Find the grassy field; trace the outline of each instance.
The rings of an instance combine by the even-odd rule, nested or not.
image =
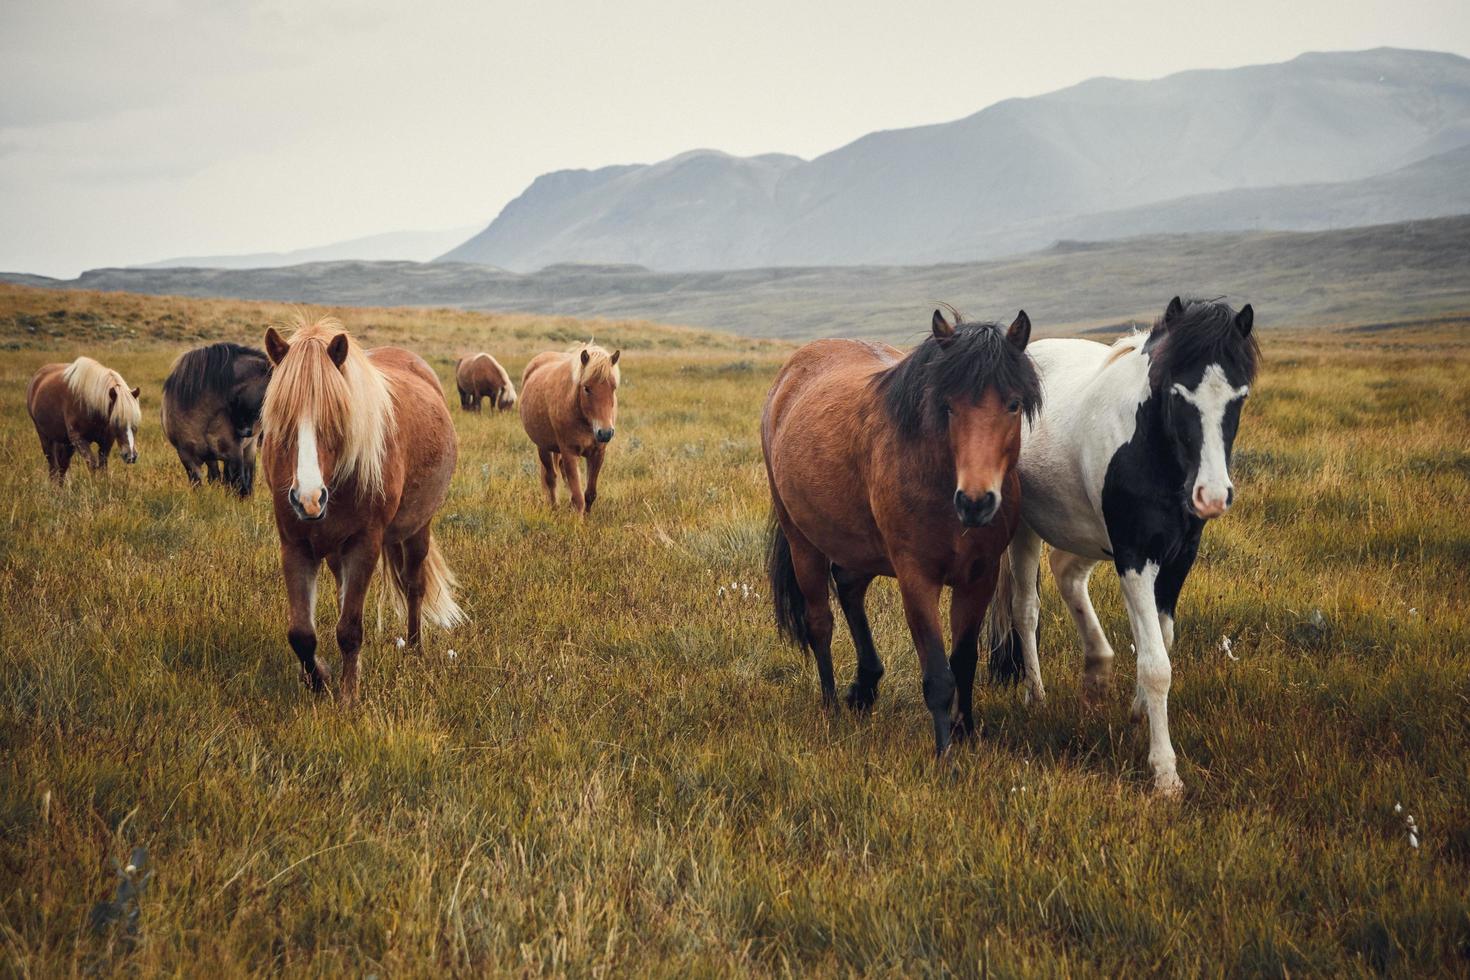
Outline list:
[[[1119,655],[1119,693],[1104,710],[1078,707],[1079,646],[1047,576],[1041,649],[1050,700],[1034,712],[1011,690],[984,688],[976,699],[986,738],[935,765],[912,652],[891,582],[873,589],[874,631],[890,670],[871,718],[821,712],[812,665],[776,640],[761,575],[767,502],[757,429],[760,402],[786,346],[644,325],[404,310],[339,310],[367,343],[404,343],[425,355],[445,380],[458,353],[488,348],[517,374],[530,353],[587,335],[625,350],[621,413],[597,508],[585,524],[542,505],[531,452],[513,415],[456,416],[459,470],[436,527],[472,622],[451,634],[429,631],[422,653],[397,649],[393,620],[369,621],[362,700],[350,710],[306,693],[284,637],[284,598],[268,501],[190,490],[156,423],[159,386],[175,353],[202,339],[258,340],[281,306],[0,288],[0,635],[0,972],[11,975],[150,973],[418,975],[443,971],[597,974],[1426,974],[1470,971],[1470,614],[1466,569],[1470,564],[1470,335],[1464,323],[1262,337],[1267,359],[1237,443],[1238,508],[1211,528],[1181,604],[1171,721],[1187,796],[1175,805],[1149,796],[1144,735],[1126,720],[1133,670],[1115,576],[1099,573],[1093,593]],[[38,364],[92,352],[144,388],[142,461],[100,477],[79,466],[64,491],[49,486],[22,393]],[[135,848],[146,849],[146,886],[97,925]],[[329,664],[334,604],[328,584],[319,614]],[[851,641],[839,629],[839,674],[852,671]]]

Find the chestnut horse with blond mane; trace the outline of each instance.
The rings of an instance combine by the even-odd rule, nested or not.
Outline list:
[[[274,366],[262,409],[263,443],[260,451],[273,502],[290,611],[288,639],[314,692],[325,691],[327,674],[317,657],[313,617],[319,564],[325,559],[337,582],[340,610],[335,634],[343,662],[340,694],[348,700],[356,694],[365,595],[380,557],[391,595],[406,617],[409,643],[419,643],[421,614],[447,629],[465,618],[453,596],[455,580],[433,539],[430,522],[446,496],[457,458],[456,436],[437,376],[419,356],[394,346],[363,350],[334,317],[310,323],[300,316],[289,343],[272,327],[265,334],[265,350]]]
[[[568,352],[543,352],[532,359],[524,369],[519,404],[523,428],[537,447],[543,486],[550,506],[556,506],[556,474],[559,469],[570,490],[572,509],[580,515],[587,512],[596,500],[599,474],[603,463],[606,445],[614,436],[617,407],[616,391],[620,383],[619,351],[609,352],[590,342]],[[587,488],[584,495],[577,458],[587,460]]]
[[[27,390],[27,407],[38,435],[51,477],[59,484],[63,482],[74,453],[81,452],[93,470],[105,469],[113,443],[122,444],[122,460],[130,464],[137,460],[136,435],[141,419],[138,388],[129,386],[120,374],[89,357],[81,356],[69,364],[56,363],[44,365],[34,376]]]
[[[768,567],[778,627],[794,643],[813,652],[825,706],[835,705],[829,579],[833,586],[857,648],[857,671],[846,700],[855,711],[871,707],[884,671],[866,618],[864,597],[875,576],[897,577],[907,622],[921,663],[923,697],[932,717],[936,755],[973,732],[972,695],[981,629],[998,577],[999,563],[1020,520],[1018,467],[1022,423],[1042,402],[1039,380],[1025,352],[1031,323],[1023,311],[1004,333],[995,323],[950,323],[935,310],[931,336],[907,355],[889,345],[849,340],[822,340],[806,345],[789,358],[772,383],[760,430],[774,511]],[[952,654],[947,660],[938,607],[942,590],[951,587]]]

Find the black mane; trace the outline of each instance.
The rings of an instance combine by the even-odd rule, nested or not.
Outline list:
[[[269,363],[263,351],[231,342],[220,342],[189,351],[181,356],[164,382],[163,393],[185,405],[193,404],[205,391],[227,395],[236,383],[235,361],[242,358],[259,359],[262,371],[269,370]]]
[[[888,412],[904,438],[915,438],[927,432],[939,431],[944,422],[941,408],[948,399],[965,396],[977,399],[988,388],[995,387],[1003,398],[1018,398],[1029,420],[1041,406],[1041,385],[1029,356],[1007,339],[1005,328],[995,323],[970,323],[956,322],[953,337],[942,340],[931,335],[899,362],[876,376],[872,383],[881,394]]]
[[[1171,319],[1167,315],[1156,321],[1145,344],[1151,358],[1150,379],[1155,391],[1176,378],[1184,377],[1213,363],[1218,363],[1233,378],[1247,384],[1254,381],[1261,353],[1254,332],[1243,334],[1236,321],[1237,311],[1222,301],[1188,299],[1183,301],[1183,311]]]

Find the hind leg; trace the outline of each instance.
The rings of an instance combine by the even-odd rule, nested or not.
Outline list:
[[[218,461],[215,457],[211,456],[205,463],[208,483],[213,484],[218,484],[221,480],[221,474]]]
[[[852,710],[862,712],[870,708],[876,699],[878,685],[885,671],[876,649],[865,609],[865,596],[874,576],[849,571],[833,564],[832,575],[841,608],[853,639],[857,654],[855,677],[847,696],[847,703]]]
[[[68,443],[53,443],[52,448],[52,475],[58,485],[62,484],[68,471],[75,451],[72,445]]]
[[[790,547],[794,575],[805,604],[805,618],[810,645],[818,672],[823,706],[829,708],[836,705],[835,683],[831,654],[833,619],[829,600],[828,581],[831,565],[826,556],[807,541],[795,527],[783,522],[783,528]]]
[[[538,448],[541,481],[548,505],[554,509],[556,505],[556,474],[557,466],[555,453]]]
[[[430,551],[431,529],[426,523],[418,532],[406,539],[401,546],[401,564],[407,611],[407,626],[408,642],[415,647],[420,646],[422,607],[426,589],[426,576],[425,561]]]
[[[312,554],[309,546],[301,542],[283,540],[281,544],[283,573],[285,580],[289,610],[288,640],[301,665],[304,680],[314,693],[325,693],[327,673],[316,657],[317,641],[314,622],[318,561]]]
[[[363,634],[363,613],[366,593],[379,557],[380,543],[376,538],[363,534],[352,538],[342,552],[335,571],[339,585],[339,616],[336,628],[336,639],[342,658],[342,675],[340,696],[345,702],[354,700],[358,691],[359,669],[359,655]]]
[[[202,481],[201,474],[202,470],[199,459],[191,453],[186,454],[183,450],[179,450],[178,455],[181,465],[192,487],[199,487]]]
[[[1054,548],[1050,554],[1050,564],[1062,598],[1081,636],[1084,655],[1084,671],[1082,681],[1082,693],[1084,701],[1093,702],[1099,700],[1111,689],[1114,652],[1099,622],[1088,591],[1089,578],[1097,562]]]
[[[1045,699],[1045,692],[1040,673],[1038,652],[1039,600],[1038,575],[1042,541],[1034,530],[1022,521],[1012,540],[1009,551],[1014,589],[1012,597],[1012,620],[1020,638],[1025,672],[1025,699],[1027,703],[1042,703]]]

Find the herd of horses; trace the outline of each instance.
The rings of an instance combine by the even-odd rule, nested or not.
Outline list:
[[[778,629],[814,657],[825,706],[837,703],[831,652],[834,594],[857,648],[856,672],[845,701],[858,713],[873,706],[884,670],[865,614],[865,596],[874,577],[895,577],[922,673],[937,755],[974,734],[973,687],[983,636],[993,678],[1024,682],[1028,702],[1044,699],[1037,649],[1041,542],[1084,645],[1084,694],[1092,699],[1109,690],[1113,653],[1087,594],[1095,565],[1108,560],[1119,574],[1138,661],[1133,716],[1147,721],[1154,786],[1164,796],[1181,791],[1167,720],[1175,607],[1207,521],[1223,514],[1235,500],[1228,463],[1259,356],[1251,306],[1174,298],[1152,328],[1107,345],[1084,339],[1030,340],[1031,323],[1024,311],[1007,327],[935,311],[927,338],[910,352],[871,342],[821,339],[790,355],[770,387],[759,427],[773,510],[767,564]],[[412,644],[419,644],[423,618],[448,629],[466,618],[455,597],[457,583],[430,529],[457,463],[457,438],[439,378],[420,356],[396,346],[364,349],[335,318],[298,319],[289,338],[270,327],[263,350],[223,342],[187,352],[176,361],[162,389],[161,424],[191,483],[222,482],[249,496],[258,455],[272,500],[289,609],[287,638],[313,691],[329,688],[313,625],[318,569],[326,562],[338,586],[339,697],[356,697],[365,594],[379,565]],[[554,507],[559,472],[578,516],[591,511],[607,446],[615,433],[620,354],[589,343],[532,357],[517,390],[505,368],[486,352],[459,359],[454,377],[464,411],[516,409],[538,457],[545,496]],[[138,389],[91,357],[40,368],[26,398],[52,478],[63,482],[74,451],[100,470],[114,444],[134,463],[141,415]],[[950,588],[950,647],[946,650],[938,600]]]

